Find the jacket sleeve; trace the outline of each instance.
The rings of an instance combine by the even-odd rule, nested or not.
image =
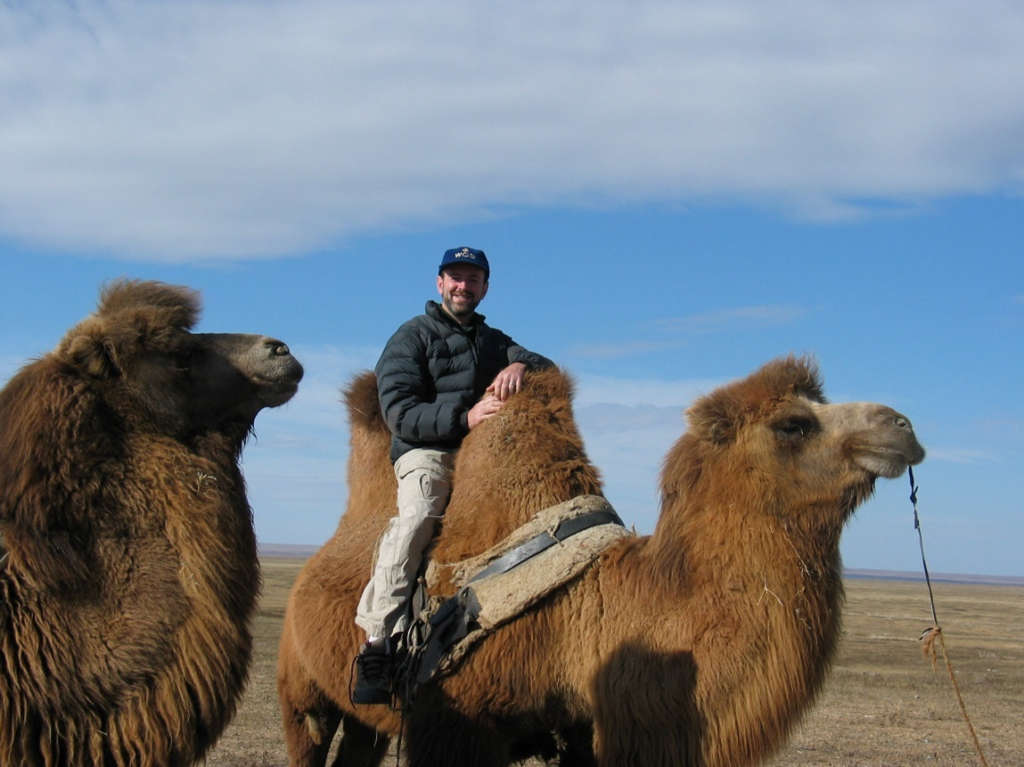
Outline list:
[[[387,343],[375,368],[380,403],[385,420],[392,433],[401,440],[410,443],[457,443],[468,433],[467,410],[462,404],[446,401],[437,401],[429,386],[426,342],[414,328],[400,328]]]
[[[493,328],[488,329],[497,336],[497,342],[506,349],[507,360],[505,365],[522,361],[530,370],[537,370],[555,366],[553,361],[539,354],[530,351],[518,344],[506,334]]]
[[[508,351],[508,360],[509,364],[520,362],[526,364],[527,368],[531,370],[537,370],[555,366],[553,361],[539,354],[532,352],[513,342]]]

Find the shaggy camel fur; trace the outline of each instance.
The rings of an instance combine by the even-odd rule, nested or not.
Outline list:
[[[333,736],[344,715],[344,731],[335,765],[375,765],[388,745],[387,735],[398,733],[399,718],[384,706],[352,706],[349,700],[352,660],[365,637],[354,623],[356,603],[370,573],[375,543],[395,509],[396,482],[389,457],[390,435],[381,415],[372,372],[355,378],[345,392],[351,430],[351,451],[348,468],[349,503],[334,535],[303,569],[291,591],[279,652],[278,683],[284,730],[292,765],[325,765]],[[551,369],[531,373],[525,392],[511,398],[498,415],[473,430],[464,441],[456,461],[454,489],[432,556],[446,562],[456,562],[483,552],[521,526],[539,510],[584,494],[601,495],[599,474],[586,457],[571,409],[572,382],[561,371]],[[455,587],[443,582],[437,593],[451,595]],[[523,754],[538,751],[537,744],[523,743]]]
[[[663,465],[661,513],[653,536],[629,539],[607,550],[587,572],[472,649],[454,674],[422,688],[407,720],[409,765],[507,765],[517,744],[540,741],[551,730],[569,740],[562,764],[739,766],[758,763],[778,748],[821,688],[838,640],[843,595],[839,546],[841,530],[857,506],[872,494],[877,477],[895,478],[925,457],[908,420],[888,407],[865,403],[827,405],[816,368],[807,360],[786,357],[700,399],[688,412],[689,430],[670,451]],[[455,481],[486,484],[486,474],[463,473]],[[522,476],[521,490],[543,479],[545,471]],[[593,752],[586,748],[582,734],[593,728]],[[490,465],[499,470],[504,458],[499,450]]]
[[[0,765],[167,767],[193,764],[202,758],[232,717],[246,679],[252,644],[250,626],[260,582],[255,536],[237,459],[258,411],[285,403],[295,392],[303,370],[283,343],[263,336],[190,333],[199,313],[199,295],[186,288],[147,282],[120,281],[103,288],[97,311],[70,330],[54,351],[22,368],[0,394]]]

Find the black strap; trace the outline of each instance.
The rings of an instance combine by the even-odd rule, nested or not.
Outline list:
[[[435,614],[431,616],[427,625],[425,639],[418,648],[416,655],[408,670],[409,679],[414,682],[413,687],[405,696],[406,703],[410,703],[415,694],[415,685],[428,681],[436,670],[449,648],[466,637],[476,624],[481,608],[480,604],[474,592],[469,586],[465,586],[452,597],[445,601]]]
[[[491,563],[488,567],[476,574],[468,583],[472,583],[495,574],[507,572],[535,555],[576,534],[590,528],[604,524],[624,525],[616,512],[609,510],[591,512],[562,521],[557,527],[553,535],[545,531],[511,550]]]
[[[448,649],[469,634],[475,626],[482,607],[472,588],[467,585],[440,605],[424,627],[426,635],[411,654],[406,672],[411,683],[405,699],[407,705],[411,704],[416,685],[424,683],[432,677]],[[598,510],[562,521],[556,528],[553,535],[545,532],[514,548],[474,576],[470,583],[498,573],[506,572],[551,546],[589,528],[605,524],[625,525],[613,510]],[[416,624],[423,625],[420,618]]]

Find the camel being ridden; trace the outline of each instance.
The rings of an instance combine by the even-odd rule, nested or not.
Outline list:
[[[407,754],[411,767],[454,764],[505,765],[556,735],[563,745],[562,764],[637,765],[697,765],[721,767],[756,764],[775,751],[820,690],[838,642],[843,594],[839,545],[841,530],[857,506],[872,494],[877,477],[894,478],[925,457],[908,419],[890,408],[870,403],[828,404],[816,369],[808,360],[785,357],[698,400],[688,412],[689,429],[666,456],[661,479],[661,511],[654,535],[627,539],[609,548],[585,573],[470,650],[454,672],[424,687],[407,718]],[[477,454],[477,473],[456,474],[456,483],[488,485],[486,459]],[[442,533],[437,552],[457,546],[455,517]],[[360,764],[343,750],[350,731],[348,718],[337,765]],[[359,725],[394,732],[394,721],[383,717]],[[502,441],[491,437],[491,467],[501,464]],[[524,476],[520,491],[544,479],[545,471]],[[498,484],[491,497],[516,493],[517,487]]]
[[[292,765],[324,765],[339,723],[344,728],[334,765],[374,765],[386,749],[389,735],[398,734],[401,718],[386,706],[354,706],[350,701],[354,658],[366,636],[354,623],[356,604],[370,573],[377,540],[394,513],[396,501],[396,482],[389,456],[391,435],[381,415],[373,373],[365,373],[354,378],[344,392],[349,417],[351,450],[347,470],[349,494],[346,510],[332,538],[305,564],[290,593],[279,650],[278,687],[286,741]],[[437,562],[456,563],[482,554],[530,521],[538,511],[583,496],[601,496],[600,472],[588,461],[573,415],[571,378],[555,368],[529,374],[529,393],[511,397],[498,415],[486,421],[466,436],[455,462],[453,491],[442,526],[428,556]],[[443,568],[433,591],[437,596],[451,597],[459,586]],[[524,746],[526,754],[538,750],[532,743]]]

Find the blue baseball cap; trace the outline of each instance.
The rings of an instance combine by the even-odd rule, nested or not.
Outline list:
[[[485,274],[485,279],[489,281],[489,265],[485,253],[481,250],[465,247],[446,250],[439,267],[439,275],[448,267],[453,265],[464,264],[477,266],[483,269]]]

